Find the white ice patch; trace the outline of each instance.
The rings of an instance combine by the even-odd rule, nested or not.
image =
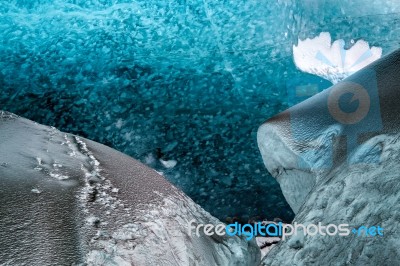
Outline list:
[[[40,194],[41,192],[39,189],[35,188],[31,190],[31,192],[36,194]]]
[[[176,166],[177,162],[176,160],[164,160],[160,159],[160,161],[165,168],[172,168]]]
[[[320,35],[312,39],[308,38],[305,40],[299,40],[297,46],[293,44],[293,53],[294,61],[297,67],[304,72],[317,75],[325,79],[329,80],[334,84],[340,81],[359,70],[380,58],[382,55],[382,48],[378,47],[370,47],[367,41],[359,40],[348,50],[344,49],[345,44],[344,40],[340,39],[335,41],[332,44],[330,33],[326,32],[322,32]]]
[[[57,173],[51,172],[48,174],[53,178],[60,180],[64,180],[69,179],[69,176]]]

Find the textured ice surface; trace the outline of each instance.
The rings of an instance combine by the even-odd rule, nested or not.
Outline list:
[[[286,82],[300,79],[301,85],[318,84],[322,79],[316,80],[296,69],[293,62],[292,48],[297,41],[317,36],[322,32],[330,32],[333,40],[342,39],[349,45],[351,40],[365,39],[373,46],[382,47],[384,55],[396,48],[400,37],[398,14],[400,7],[397,1],[381,1],[281,0],[277,1],[257,0],[220,1],[214,0],[167,1],[95,0],[1,0],[0,5],[0,104],[2,108],[39,122],[104,143],[145,162],[160,172],[190,195],[196,202],[222,219],[228,216],[266,216],[271,219],[277,216],[289,221],[293,216],[283,198],[278,185],[263,169],[256,143],[256,127],[267,118],[287,108]],[[165,168],[158,159],[178,161],[174,168]]]
[[[257,265],[260,260],[260,251],[254,240],[250,241],[237,237],[202,236],[188,235],[188,222],[193,219],[200,223],[221,223],[153,170],[125,155],[103,145],[59,131],[54,128],[40,125],[28,120],[0,110],[0,265],[71,265],[75,263],[85,263],[91,265]]]
[[[325,91],[273,117],[260,127],[258,134],[259,146],[267,168],[278,180],[286,198],[296,214],[294,221],[301,224],[349,224],[351,228],[378,226],[384,227],[384,236],[373,237],[362,235],[358,236],[352,233],[348,236],[304,236],[300,234],[280,242],[268,253],[264,261],[264,265],[332,265],[395,265],[399,263],[400,253],[398,248],[399,230],[399,217],[398,206],[400,198],[399,167],[400,135],[398,115],[399,110],[400,50],[390,54]],[[334,90],[344,91],[354,82],[360,83],[369,94],[370,112],[359,122],[351,124],[342,124],[334,119],[336,113],[328,113],[329,105],[328,97]],[[367,99],[358,99],[359,106]]]
[[[332,138],[339,136],[342,130],[340,125],[333,125],[324,129],[314,127],[310,129],[312,133],[306,138],[301,139],[301,144],[292,134],[292,126],[291,122],[288,118],[286,121],[276,123],[272,120],[259,128],[258,135],[259,148],[265,164],[268,170],[278,181],[285,197],[294,212],[297,213],[308,194],[315,185],[315,181],[319,176],[324,174],[329,170],[323,166],[332,159],[332,147],[334,144]],[[303,164],[299,168],[299,162]],[[307,150],[308,154],[304,155]]]
[[[344,40],[336,40],[332,43],[331,37],[328,32],[324,32],[312,39],[299,40],[298,45],[293,45],[293,51],[294,61],[297,67],[302,71],[320,76],[330,81],[335,84],[371,63],[380,58],[382,54],[382,49],[379,47],[369,47],[369,44],[363,40],[359,40],[346,51]]]
[[[291,237],[287,241],[283,241],[270,251],[264,261],[264,265],[291,265],[304,264],[329,265],[333,262],[338,265],[397,265],[400,258],[400,252],[398,248],[398,240],[400,235],[397,229],[400,225],[398,207],[400,199],[399,172],[399,166],[400,135],[381,135],[370,140],[384,149],[381,158],[383,163],[367,165],[340,165],[333,171],[317,182],[312,190],[308,195],[306,201],[295,218],[296,223],[308,224],[313,223],[332,224],[348,223],[351,227],[370,226],[380,225],[384,230],[384,237],[375,237],[351,234],[345,237],[341,236],[309,236],[303,238],[301,247],[293,247],[290,243]]]

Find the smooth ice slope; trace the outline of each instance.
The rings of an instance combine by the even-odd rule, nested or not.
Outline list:
[[[0,264],[13,265],[60,265],[80,263],[91,265],[256,265],[260,259],[260,251],[254,240],[247,241],[238,237],[213,237],[189,235],[187,222],[194,219],[199,223],[220,223],[213,217],[153,170],[123,154],[100,144],[44,126],[0,110]]]
[[[352,233],[348,236],[303,236],[292,237],[276,245],[264,260],[264,265],[303,265],[307,264],[328,265],[333,262],[338,265],[396,265],[400,259],[398,245],[399,233],[397,229],[399,225],[400,175],[399,157],[400,151],[400,125],[398,120],[400,92],[400,49],[390,55],[365,68],[329,89],[305,101],[270,119],[258,129],[258,142],[267,169],[279,182],[285,196],[295,213],[295,222],[305,224],[320,222],[324,225],[345,223],[356,229],[362,226],[380,226],[384,228],[384,236],[358,236]],[[359,108],[369,101],[369,112],[356,123],[352,118],[358,111],[355,111],[341,121],[341,111],[330,107],[336,104],[330,100],[330,96],[340,92],[344,98],[350,88],[359,88],[366,91],[369,97],[360,94],[347,104],[357,103]]]

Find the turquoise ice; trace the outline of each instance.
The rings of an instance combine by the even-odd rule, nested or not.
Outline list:
[[[45,124],[104,143],[143,161],[159,171],[207,210],[219,218],[237,216],[246,219],[256,216],[289,220],[294,216],[282,195],[278,184],[267,174],[257,148],[255,131],[264,120],[285,109],[294,102],[288,99],[288,84],[303,86],[317,84],[318,91],[328,87],[331,83],[300,71],[293,64],[292,47],[300,39],[316,37],[320,32],[330,32],[333,40],[342,39],[349,45],[352,40],[364,39],[372,45],[382,47],[384,55],[397,48],[400,35],[398,15],[400,5],[395,1],[378,2],[357,0],[350,3],[339,1],[266,1],[222,1],[210,0],[196,1],[172,0],[166,1],[70,0],[41,1],[3,0],[0,4],[0,107]]]

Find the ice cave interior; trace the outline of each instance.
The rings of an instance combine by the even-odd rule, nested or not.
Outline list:
[[[397,48],[400,35],[398,15],[400,6],[395,0],[382,2],[359,0],[351,1],[312,0],[296,1],[240,0],[234,1],[200,0],[171,0],[165,1],[133,0],[1,0],[0,8],[0,108],[44,124],[106,144],[139,160],[157,170],[211,214],[225,221],[229,217],[244,220],[259,218],[292,220],[293,213],[282,194],[278,183],[266,171],[257,146],[256,137],[257,128],[268,118],[296,103],[330,86],[331,81],[299,70],[293,61],[293,47],[298,41],[317,36],[322,32],[329,32],[333,40],[344,39],[346,49],[362,38],[372,45],[381,47],[384,55]],[[293,88],[308,87],[309,94],[293,94]]]

